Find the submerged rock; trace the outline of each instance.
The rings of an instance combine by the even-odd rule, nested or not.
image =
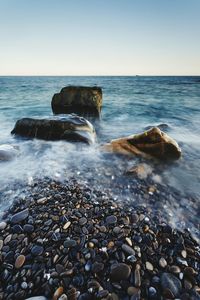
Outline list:
[[[165,160],[166,159],[179,159],[181,155],[181,150],[178,145],[176,141],[156,127],[151,128],[151,129],[140,134],[128,136],[128,137],[113,140],[108,144],[106,144],[103,148],[108,151],[124,154],[129,154],[140,155],[148,158],[154,157]]]
[[[99,117],[100,115],[102,104],[102,89],[99,87],[72,86],[68,86],[61,89],[60,93],[53,94],[52,103],[52,109],[54,114],[61,114],[76,113],[80,115],[88,117],[89,116]]]
[[[76,142],[84,142],[89,144],[94,143],[95,139],[95,131],[91,123],[85,119],[74,114],[70,114],[65,116],[59,117],[53,117],[44,119],[40,119],[24,118],[17,121],[14,128],[11,133],[14,134],[30,138],[35,138],[47,140],[64,140]]]
[[[18,147],[16,146],[11,145],[7,144],[2,144],[4,145],[0,145],[0,161],[8,161],[14,158],[18,153]]]

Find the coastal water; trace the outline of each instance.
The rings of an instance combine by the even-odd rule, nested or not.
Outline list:
[[[0,163],[0,187],[1,197],[0,210],[5,209],[12,201],[14,196],[23,192],[15,185],[12,189],[13,184],[17,181],[31,184],[35,177],[41,177],[45,176],[62,179],[73,177],[86,182],[90,182],[97,188],[110,190],[115,197],[130,198],[134,202],[134,196],[130,186],[135,185],[135,178],[125,175],[126,170],[137,164],[139,159],[133,159],[103,154],[99,149],[99,145],[119,137],[141,132],[148,126],[153,126],[163,123],[168,125],[168,134],[176,140],[182,149],[182,158],[174,163],[150,165],[152,170],[151,181],[161,185],[166,190],[173,190],[177,196],[168,202],[169,196],[166,192],[163,208],[163,214],[167,213],[173,223],[181,228],[188,227],[197,235],[197,224],[200,211],[199,205],[200,191],[200,135],[199,131],[200,125],[200,77],[149,77],[138,76],[134,77],[0,77],[0,144],[8,144],[19,145],[19,155],[12,161]],[[10,133],[18,119],[25,117],[44,117],[52,115],[51,104],[51,99],[54,93],[59,92],[61,88],[70,84],[75,85],[101,86],[103,90],[103,102],[102,117],[100,122],[95,122],[98,140],[94,147],[80,146],[61,141],[57,142],[49,142],[38,140],[28,140],[13,137]],[[148,199],[142,198],[139,204],[148,205]],[[119,178],[123,186],[119,196]]]

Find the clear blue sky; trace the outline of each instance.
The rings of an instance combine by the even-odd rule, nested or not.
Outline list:
[[[0,0],[0,75],[7,75],[130,75],[200,75],[200,0]]]

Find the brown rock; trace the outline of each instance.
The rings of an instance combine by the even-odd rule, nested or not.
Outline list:
[[[16,260],[15,263],[15,268],[18,269],[22,267],[25,261],[25,256],[23,255],[19,255]]]
[[[103,146],[103,150],[124,154],[129,154],[139,155],[148,158],[155,157],[159,159],[176,159],[180,158],[181,154],[181,150],[175,140],[171,138],[157,127],[153,127],[153,128],[143,133],[122,138],[110,141],[112,142]]]

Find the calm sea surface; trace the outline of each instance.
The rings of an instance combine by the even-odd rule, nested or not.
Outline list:
[[[78,176],[86,181],[92,179],[94,184],[99,188],[106,186],[112,190],[112,184],[117,172],[122,178],[125,168],[133,166],[136,162],[134,158],[126,160],[103,155],[98,149],[98,145],[116,138],[136,133],[142,132],[146,126],[157,125],[164,122],[169,125],[168,134],[178,142],[182,149],[183,155],[180,160],[169,165],[159,166],[159,182],[164,186],[175,188],[184,197],[193,197],[197,203],[200,196],[200,77],[146,77],[137,77],[0,77],[0,144],[10,144],[19,145],[20,155],[12,161],[0,164],[0,188],[9,191],[10,186],[15,180],[30,181],[36,176],[40,177],[47,176],[62,178],[73,176]],[[59,92],[61,88],[69,84],[76,85],[101,86],[103,90],[103,99],[102,120],[95,125],[98,137],[98,143],[90,148],[83,146],[79,147],[65,142],[48,142],[36,140],[25,140],[12,137],[10,133],[18,119],[25,117],[43,117],[52,115],[51,106],[51,99],[54,93]],[[9,201],[0,205],[1,209],[8,205]]]

